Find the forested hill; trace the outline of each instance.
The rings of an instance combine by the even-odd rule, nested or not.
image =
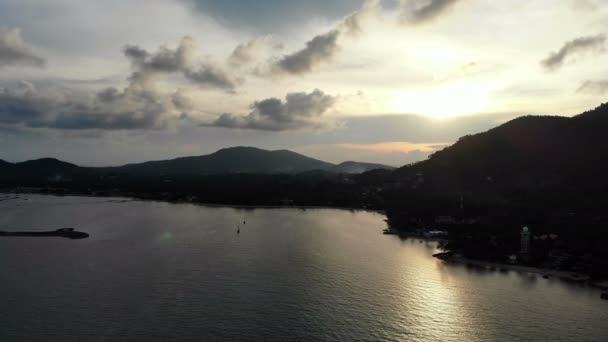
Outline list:
[[[571,118],[554,116],[523,116],[483,133],[462,137],[453,145],[435,153],[427,160],[414,165],[402,167],[396,173],[400,175],[410,175],[422,172],[441,185],[450,188],[484,187],[488,184],[519,187],[550,187],[593,186],[607,183],[605,175],[608,169],[608,103],[593,110]]]
[[[426,161],[400,168],[392,176],[392,181],[400,184],[399,191],[394,191],[388,197],[390,210],[412,210],[416,207],[430,216],[449,213],[464,215],[495,215],[544,218],[568,215],[600,218],[607,202],[605,194],[608,189],[608,138],[608,103],[572,118],[552,116],[525,116],[512,120],[486,132],[462,137],[453,145],[435,153]],[[466,214],[459,210],[462,201],[465,205]]]

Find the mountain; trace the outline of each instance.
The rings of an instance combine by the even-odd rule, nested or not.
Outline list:
[[[31,160],[14,164],[1,160],[0,161],[0,177],[12,177],[16,176],[23,177],[39,177],[44,178],[63,173],[70,173],[81,169],[76,165],[58,160],[53,158],[40,158],[42,159]]]
[[[340,164],[330,167],[325,170],[335,173],[354,174],[359,174],[373,170],[379,169],[386,170],[392,170],[396,168],[389,166],[381,164],[369,163],[364,163],[351,161],[347,161]]]
[[[347,173],[352,174],[365,172],[374,169],[393,169],[386,165],[352,162],[347,162],[337,165],[315,159],[287,150],[269,151],[251,147],[234,147],[220,150],[214,153],[207,155],[180,158],[169,160],[153,161],[114,167],[92,168],[82,167],[51,158],[38,159],[14,164],[0,161],[0,177],[13,176],[29,176],[50,177],[59,174],[63,176],[71,176],[75,174],[119,175],[144,176],[148,177],[159,176],[194,176],[236,174],[299,174],[313,171],[335,173]]]
[[[16,167],[22,170],[31,169],[35,169],[49,171],[63,171],[78,168],[77,165],[66,162],[53,158],[40,158],[42,159],[31,160],[19,163],[13,164]]]
[[[209,155],[179,158],[171,160],[146,162],[139,164],[132,164],[110,169],[117,172],[143,174],[150,175],[154,174],[175,175],[203,175],[244,173],[267,174],[285,173],[291,174],[330,168],[332,164],[311,158],[286,150],[269,151],[251,147],[236,147],[223,149]]]
[[[526,214],[530,217],[554,218],[569,213],[573,215],[583,213],[588,216],[599,217],[608,201],[604,195],[608,187],[608,141],[606,135],[608,128],[608,103],[575,117],[539,116],[526,116],[515,119],[486,132],[462,137],[455,144],[435,153],[427,160],[400,168],[393,175],[393,181],[401,185],[401,192],[391,199],[393,208],[403,211],[403,207],[419,205],[421,211],[436,215],[446,215],[441,213],[455,213],[462,199],[468,209],[477,208],[476,215],[487,215],[489,211],[500,212],[502,216],[508,213]],[[429,201],[424,205],[423,197]]]
[[[347,173],[351,174],[362,173],[374,169],[393,169],[387,165],[363,163],[349,161],[336,165],[315,159],[287,150],[270,151],[251,147],[234,147],[220,150],[212,154],[200,156],[178,158],[172,160],[154,161],[137,164],[131,164],[114,168],[106,168],[115,172],[150,175],[201,175],[246,173],[251,174],[295,174],[313,171],[324,171],[334,173]]]
[[[458,178],[462,181],[478,182],[489,179],[507,181],[518,184],[539,185],[538,180],[543,184],[558,183],[586,172],[596,174],[599,170],[608,171],[608,141],[605,133],[608,128],[608,103],[595,109],[572,118],[547,116],[526,116],[515,119],[486,132],[461,138],[457,143],[434,154],[426,161],[399,169],[399,173],[426,171],[441,178],[454,180]]]

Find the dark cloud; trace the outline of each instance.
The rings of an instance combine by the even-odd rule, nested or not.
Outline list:
[[[98,100],[105,103],[110,103],[116,101],[121,98],[123,94],[116,88],[112,87],[111,87],[104,89],[97,93],[96,95]]]
[[[286,55],[275,64],[281,71],[293,74],[300,74],[309,72],[316,66],[321,63],[331,59],[339,49],[338,44],[338,39],[341,33],[336,29],[315,37],[307,43],[305,48],[289,55]]]
[[[32,85],[26,82],[21,82],[19,86],[13,90],[0,88],[0,123],[7,124],[16,124],[28,121],[35,120],[42,118],[53,108],[53,101],[36,95],[35,90]]]
[[[145,50],[135,45],[126,45],[123,50],[125,56],[132,60],[135,63],[139,64],[143,64],[150,54]]]
[[[381,8],[381,2],[378,0],[366,0],[360,8],[345,18],[332,30],[316,36],[305,44],[304,48],[291,54],[285,55],[276,62],[273,67],[275,73],[302,74],[313,71],[315,67],[323,63],[331,60],[339,50],[339,41],[343,35],[356,35],[362,32],[363,21],[368,17],[378,13]]]
[[[608,80],[596,80],[598,81],[587,80],[578,88],[577,93],[581,93],[595,95],[603,95],[608,94]]]
[[[231,90],[237,86],[239,81],[234,79],[225,71],[219,66],[208,63],[193,63],[193,57],[195,46],[195,42],[188,36],[182,38],[177,47],[173,49],[167,45],[163,45],[155,53],[151,53],[135,45],[127,45],[123,50],[124,53],[131,61],[139,79],[146,79],[160,73],[182,73],[185,78],[198,86]]]
[[[329,95],[324,94],[321,90],[315,89],[314,91],[308,94],[303,92],[291,93],[286,96],[286,113],[291,116],[308,117],[313,117],[322,115],[326,111],[335,103],[335,98]]]
[[[587,52],[602,52],[604,49],[606,38],[605,34],[598,34],[600,35],[581,37],[577,38],[564,44],[557,52],[553,52],[546,58],[541,61],[541,65],[548,71],[554,71],[560,68],[569,56]]]
[[[194,41],[189,37],[187,36],[182,38],[177,47],[178,48],[172,49],[166,45],[161,46],[154,54],[149,53],[145,50],[133,45],[129,45],[124,48],[124,52],[127,57],[131,59],[133,63],[142,69],[163,72],[177,72],[185,69],[189,67],[195,47]]]
[[[155,94],[153,89],[139,88],[132,83],[122,91],[115,88],[107,88],[96,93],[92,102],[85,96],[75,100],[68,100],[69,96],[64,96],[50,93],[45,95],[39,92],[34,86],[27,82],[22,82],[13,89],[0,89],[0,124],[8,124],[18,127],[41,128],[48,128],[66,130],[117,130],[158,129],[165,128],[171,119],[170,112],[173,107],[163,96]]]
[[[0,28],[0,67],[6,66],[19,65],[40,67],[45,64],[45,60],[34,53],[28,48],[25,45],[23,41],[19,30],[15,29],[9,30]]]
[[[248,129],[271,131],[280,131],[295,130],[309,128],[319,128],[327,125],[327,121],[322,119],[322,115],[328,111],[333,105],[336,99],[320,90],[317,89],[310,93],[291,93],[287,95],[285,101],[277,98],[271,98],[256,102],[251,106],[252,110],[247,116],[238,116],[228,113],[222,114],[219,118],[212,122],[203,124],[203,126],[213,126],[229,128]]]
[[[166,128],[179,117],[179,114],[192,109],[192,105],[182,90],[167,94],[158,87],[158,80],[167,73],[181,73],[187,80],[198,85],[231,90],[236,82],[220,68],[209,64],[196,64],[192,62],[194,43],[189,37],[184,37],[175,49],[166,45],[162,46],[155,52],[151,53],[135,45],[126,46],[123,51],[132,64],[133,72],[128,78],[128,83],[122,90],[114,87],[108,87],[94,93],[78,92],[74,93],[67,88],[63,94],[48,90],[56,87],[52,84],[48,85],[46,91],[40,92],[31,84],[23,82],[14,89],[0,89],[0,124],[34,128],[46,128],[64,130],[150,130]]]
[[[161,117],[162,112],[152,112],[148,113],[134,112],[112,113],[78,112],[70,112],[68,113],[60,113],[57,117],[52,120],[46,121],[33,121],[28,123],[28,126],[39,128],[41,127],[67,130],[126,130],[149,129],[158,129],[166,127],[166,121]]]
[[[450,10],[456,3],[464,1],[462,0],[426,0],[422,1],[418,0],[412,0],[408,1],[403,1],[401,18],[404,23],[421,23],[433,20]]]
[[[189,80],[198,85],[230,90],[236,87],[241,81],[235,79],[222,69],[216,66],[208,64],[209,65],[200,65],[197,69],[191,68],[185,69],[183,72],[184,76]]]

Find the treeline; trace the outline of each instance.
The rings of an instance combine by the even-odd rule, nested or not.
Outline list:
[[[365,177],[358,175],[343,175],[319,171],[293,175],[287,174],[266,175],[262,174],[233,174],[193,176],[189,175],[168,177],[156,176],[136,176],[129,174],[117,174],[86,171],[64,174],[61,179],[33,176],[14,176],[9,179],[0,177],[0,187],[6,189],[31,188],[44,192],[59,194],[80,194],[100,196],[126,196],[138,198],[234,205],[280,205],[325,206],[378,209],[383,205],[377,188],[366,185]]]

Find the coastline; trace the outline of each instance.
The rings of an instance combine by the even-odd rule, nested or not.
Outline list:
[[[19,199],[19,195],[39,195],[59,197],[68,197],[103,198],[116,201],[116,203],[122,203],[134,201],[148,202],[155,202],[175,204],[187,204],[215,208],[227,208],[247,210],[248,209],[297,209],[302,210],[329,209],[355,211],[370,212],[385,215],[384,211],[380,209],[375,209],[351,207],[344,207],[325,205],[282,205],[278,204],[274,205],[246,205],[202,202],[183,200],[171,200],[159,198],[137,197],[117,194],[109,195],[99,195],[76,193],[61,194],[55,193],[49,193],[33,191],[29,192],[22,192],[7,190],[0,190],[0,195],[10,195],[15,196],[10,198],[0,198],[0,201]],[[433,255],[433,257],[449,263],[462,264],[487,269],[485,270],[515,271],[521,273],[528,273],[537,274],[547,278],[554,278],[573,283],[583,284],[606,291],[608,288],[608,279],[600,281],[592,281],[588,275],[552,269],[494,262],[487,261],[454,256],[452,252],[444,252]],[[409,234],[399,233],[397,234],[390,234],[406,238],[413,238],[440,242],[443,238],[426,237],[415,234]]]
[[[589,286],[603,290],[608,290],[608,280],[598,281],[592,281],[588,275],[558,270],[528,266],[500,263],[454,256],[451,252],[448,252],[432,255],[436,258],[449,263],[468,265],[483,268],[489,270],[493,270],[493,269],[502,271],[506,270],[521,273],[526,273],[537,274],[549,278],[555,278],[564,281],[575,283],[585,284]]]
[[[7,198],[1,200],[8,200],[17,199],[19,195],[28,195],[26,194],[60,197],[67,197],[106,198],[121,200],[125,202],[133,201],[150,202],[158,202],[176,204],[188,204],[208,207],[242,209],[299,209],[303,210],[312,209],[331,209],[353,211],[358,211],[371,212],[385,215],[385,211],[381,209],[377,209],[356,207],[347,207],[324,205],[283,205],[279,204],[269,205],[261,205],[229,204],[204,202],[181,200],[171,200],[159,198],[140,197],[116,194],[112,195],[96,195],[85,193],[73,193],[61,194],[49,192],[20,192],[0,189],[0,195],[5,194],[15,195],[15,198]]]

